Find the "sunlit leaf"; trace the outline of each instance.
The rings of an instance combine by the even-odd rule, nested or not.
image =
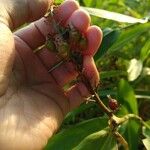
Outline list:
[[[150,101],[150,91],[146,90],[148,91],[145,90],[141,91],[143,90],[139,91],[141,90],[135,90],[136,96],[136,98],[141,99],[139,98],[144,99],[149,99]]]
[[[103,29],[103,35],[104,37],[113,31],[113,30],[114,29],[110,28],[106,27],[108,28]]]
[[[60,5],[64,0],[54,0],[54,4],[56,5]]]
[[[77,146],[85,137],[93,133],[103,129],[108,125],[108,119],[106,118],[96,118],[94,119],[88,120],[73,126],[74,127],[71,127],[62,131],[49,140],[49,141],[46,147],[45,146],[45,150],[70,150]]]
[[[82,7],[87,11],[88,11],[89,14],[95,16],[103,18],[112,20],[120,22],[133,23],[145,23],[149,20],[145,19],[140,19],[125,15],[118,13],[105,10],[101,9],[93,8],[86,7]]]
[[[149,99],[150,101],[150,96],[146,95],[136,95],[136,98],[139,99]]]
[[[142,131],[143,135],[147,138],[150,138],[150,128],[148,128],[144,126],[143,125]]]
[[[74,150],[90,150],[94,148],[94,150],[108,150],[106,149],[113,150],[118,150],[117,142],[113,135],[112,135],[110,131],[105,129],[106,130],[102,130],[98,132],[92,134],[83,139],[80,144],[73,149]]]
[[[144,67],[143,70],[143,75],[146,75],[144,76],[149,75],[150,75],[150,68],[148,67]]]
[[[86,6],[91,6],[91,5],[93,2],[93,0],[77,0],[81,2],[79,3],[83,2]]]
[[[133,40],[134,40],[140,36],[142,34],[148,31],[149,29],[150,31],[150,23],[145,23],[147,24],[137,24],[133,26],[131,26],[122,30],[122,32],[117,40],[109,50],[109,53],[113,53],[117,51],[118,50],[120,50],[121,51],[123,47]]]
[[[149,138],[145,138],[147,139],[142,140],[144,145],[146,149],[146,150],[150,150],[150,139]]]
[[[129,81],[133,81],[138,78],[142,71],[143,65],[141,60],[133,59],[132,59],[129,64],[128,71],[127,69],[128,75],[128,79]]]

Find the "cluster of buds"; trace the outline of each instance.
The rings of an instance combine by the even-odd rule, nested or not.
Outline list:
[[[57,23],[54,16],[57,12],[57,6],[55,10],[54,8],[52,12],[51,10],[49,14],[50,15],[51,21],[53,24],[53,28],[55,29],[54,33],[56,34],[52,35],[47,35],[46,41],[44,46],[49,50],[54,52],[61,58],[65,60],[66,60],[66,58],[73,61],[75,63],[79,65],[83,65],[81,64],[82,62],[82,52],[87,49],[87,40],[85,36],[81,33],[71,24],[70,24],[66,27],[61,26],[60,23]],[[58,67],[57,63],[56,66]],[[52,70],[54,69],[49,69]],[[80,58],[81,60],[79,60]],[[60,64],[62,64],[61,62]]]
[[[50,72],[61,65],[62,64],[62,60],[70,60],[77,64],[76,65],[80,66],[80,70],[82,70],[81,65],[82,67],[82,52],[87,49],[87,40],[83,33],[81,33],[71,24],[70,23],[67,27],[63,27],[63,26],[59,24],[62,22],[57,23],[55,20],[55,15],[57,15],[57,11],[58,7],[54,6],[53,6],[49,12],[45,17],[49,20],[49,18],[54,30],[54,34],[53,35],[49,34],[47,35],[45,44],[41,47],[33,52],[35,52],[35,53],[39,51],[44,47],[48,50],[56,53],[59,58],[61,58],[61,62],[59,62],[52,67],[49,71]]]

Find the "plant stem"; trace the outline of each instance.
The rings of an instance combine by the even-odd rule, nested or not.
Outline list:
[[[43,50],[41,49],[45,48],[45,44],[41,46],[33,51],[33,53],[38,53],[36,52]]]
[[[89,79],[82,73],[81,72],[80,77],[81,79],[88,89],[90,93],[90,94],[94,95],[96,101],[99,105],[100,108],[110,117],[112,117],[113,114],[112,111],[109,110],[101,100],[98,94],[96,93],[91,84],[89,81]]]
[[[124,148],[125,150],[129,150],[129,148],[128,144],[121,134],[119,132],[115,132],[114,135],[118,141]]]
[[[117,119],[116,118],[117,122],[118,126],[119,125],[124,123],[125,122],[130,119],[134,119],[138,121],[144,126],[150,129],[150,126],[144,122],[142,118],[134,114],[129,114],[121,118]]]

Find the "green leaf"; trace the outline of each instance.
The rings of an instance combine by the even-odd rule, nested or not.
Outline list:
[[[54,4],[57,5],[61,4],[64,0],[54,0]]]
[[[94,58],[95,60],[96,61],[106,53],[109,49],[115,42],[119,36],[120,32],[120,30],[116,29],[114,30],[110,30],[106,32],[106,30],[102,31],[106,33],[105,34],[103,38],[102,44],[101,44],[100,48],[96,54]]]
[[[108,119],[106,118],[97,118],[93,119],[90,120],[86,121],[85,121],[74,126],[64,130],[59,133],[49,140],[49,141],[46,147],[45,146],[45,150],[70,150],[72,149],[79,144],[82,140],[83,139],[87,136],[93,133],[103,129],[104,128],[108,125]]]
[[[150,54],[150,40],[148,40],[143,47],[141,51],[140,58],[142,61],[146,60],[146,58],[148,58]]]
[[[145,90],[141,91],[137,90],[135,91],[136,95],[136,98],[141,99],[150,99],[150,91],[143,91]]]
[[[118,50],[121,50],[123,46],[127,45],[127,44],[133,40],[138,37],[145,32],[148,32],[146,31],[150,30],[150,23],[145,23],[147,24],[137,24],[133,26],[129,26],[129,27],[124,29],[115,43],[109,50],[109,53],[113,53]]]
[[[145,138],[147,139],[142,140],[144,145],[146,149],[146,150],[150,150],[150,139],[149,138]]]
[[[82,104],[77,108],[67,114],[63,122],[63,123],[67,123],[71,121],[74,122],[75,121],[75,117],[81,113],[85,112],[86,110],[96,105],[96,103],[91,103],[85,104],[86,103]]]
[[[94,0],[80,0],[78,1],[83,1],[86,6],[91,6],[91,5],[93,1]]]
[[[145,137],[150,139],[150,129],[144,126],[143,125],[142,132]]]
[[[118,150],[117,142],[113,135],[111,133],[108,129],[106,130],[107,129],[103,130],[102,130],[98,132],[92,134],[83,139],[80,144],[73,149],[74,150],[90,150],[94,148],[94,150]]]
[[[138,78],[141,74],[142,73],[143,65],[141,60],[138,60],[134,58],[135,59],[131,59],[129,64],[127,72],[128,72],[128,79],[129,81],[133,81]]]
[[[146,125],[147,123],[150,127],[150,120],[146,121]]]
[[[120,101],[122,106],[128,110],[128,113],[131,113],[138,114],[138,109],[137,102],[135,96],[134,91],[133,89],[127,81],[123,79],[121,79],[119,84],[118,87],[118,95],[119,101]]]
[[[132,23],[145,23],[149,20],[145,19],[140,19],[125,15],[118,13],[105,10],[101,9],[86,7],[81,7],[84,9],[91,15],[96,16],[98,17],[107,19],[119,22]]]
[[[110,71],[104,71],[100,72],[100,75],[101,79],[110,78],[110,77],[123,76],[121,75],[126,76],[127,74],[127,72],[119,70],[112,70]]]
[[[150,96],[150,91],[148,90],[135,90],[135,92],[137,96],[140,95],[146,96]]]
[[[129,120],[123,124],[121,126],[119,130],[119,131],[123,136],[125,138],[129,145],[129,150],[137,150],[138,148],[138,143],[140,134],[139,130],[140,126],[139,122],[134,121],[136,120],[131,119]]]

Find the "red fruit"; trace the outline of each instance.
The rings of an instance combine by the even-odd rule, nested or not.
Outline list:
[[[114,111],[118,109],[118,104],[117,100],[110,98],[109,99],[109,108]]]

